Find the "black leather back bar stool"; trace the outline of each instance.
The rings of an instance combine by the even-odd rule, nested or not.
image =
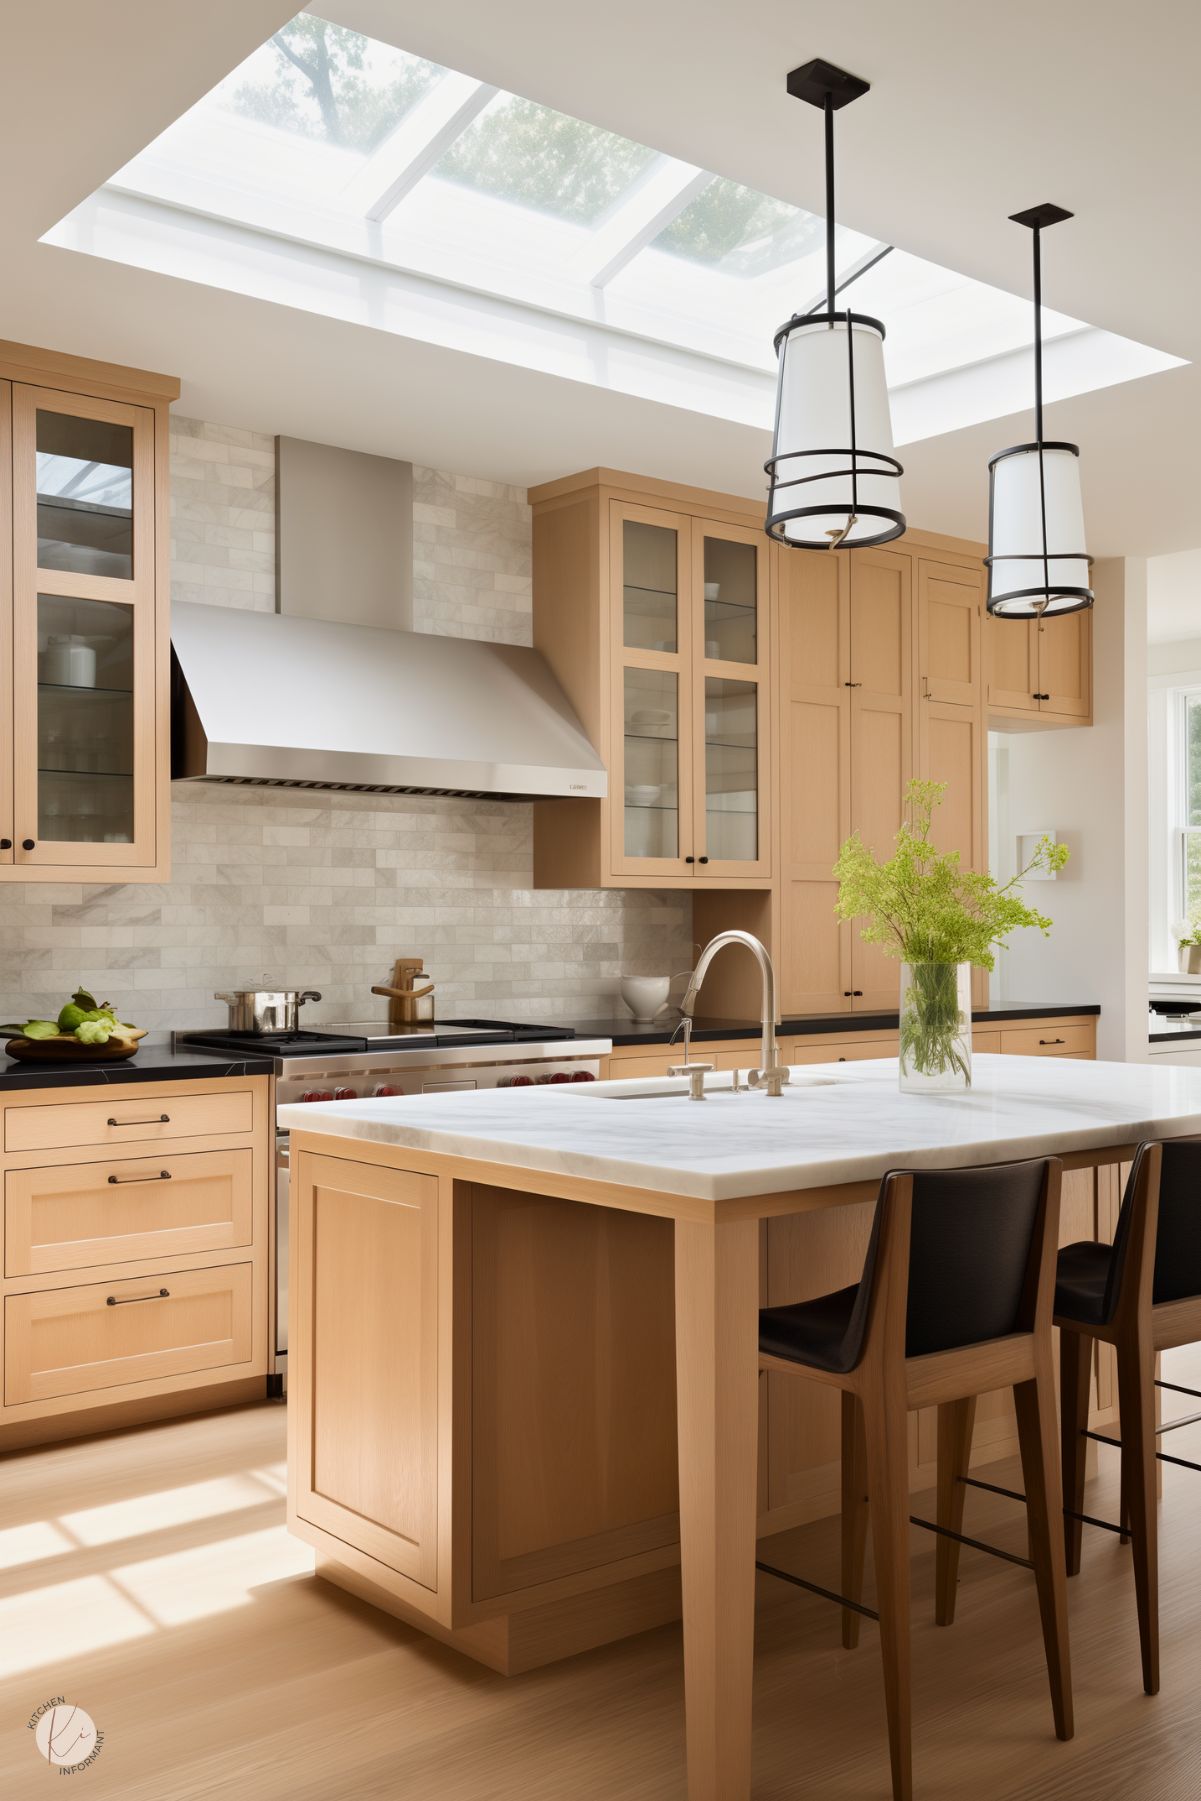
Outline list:
[[[1196,1413],[1157,1428],[1154,1390],[1159,1386],[1201,1399],[1200,1392],[1155,1379],[1155,1358],[1160,1351],[1201,1341],[1201,1138],[1189,1137],[1141,1147],[1131,1169],[1112,1246],[1083,1242],[1060,1252],[1055,1311],[1061,1334],[1062,1458],[1066,1501],[1066,1553],[1069,1575],[1080,1571],[1082,1523],[1113,1526],[1083,1514],[1086,1439],[1121,1447],[1121,1529],[1131,1537],[1144,1689],[1154,1695],[1159,1687],[1157,1460],[1201,1470],[1198,1463],[1157,1450],[1157,1440],[1176,1426],[1196,1422]],[[1120,1439],[1088,1430],[1089,1381],[1094,1341],[1114,1346],[1118,1372]]]
[[[935,1404],[951,1420],[981,1392],[1013,1386],[1029,1511],[1030,1559],[996,1553],[1033,1569],[1037,1582],[1056,1733],[1068,1740],[1073,1728],[1052,1350],[1052,1317],[1061,1173],[1059,1160],[1049,1159],[980,1168],[889,1173],[881,1186],[861,1282],[809,1302],[763,1309],[760,1314],[760,1366],[840,1388],[842,1392],[843,1458],[842,1595],[762,1562],[757,1567],[842,1604],[844,1645],[854,1646],[862,1616],[879,1619],[895,1801],[912,1797],[908,1550],[906,1529],[910,1522],[970,1544],[944,1522],[911,1521],[908,1486],[908,1412]],[[862,1602],[863,1568],[869,1517],[873,1540],[878,1612]]]

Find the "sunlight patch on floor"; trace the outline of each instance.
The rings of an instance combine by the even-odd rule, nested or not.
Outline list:
[[[45,1586],[0,1600],[0,1677],[48,1664],[59,1665],[80,1656],[151,1634],[155,1626],[132,1600],[116,1590],[105,1576],[97,1575]]]
[[[112,1580],[160,1625],[175,1626],[215,1615],[250,1602],[256,1589],[280,1580],[312,1573],[315,1553],[280,1525],[182,1551],[121,1566],[112,1571]]]
[[[74,1548],[73,1540],[54,1523],[48,1520],[39,1520],[0,1530],[0,1570],[12,1568],[62,1554]]]
[[[64,1529],[85,1546],[103,1545],[277,1501],[278,1493],[270,1484],[248,1471],[188,1485],[146,1493],[58,1516]]]

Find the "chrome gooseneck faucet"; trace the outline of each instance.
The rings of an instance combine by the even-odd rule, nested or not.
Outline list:
[[[749,1072],[750,1086],[763,1088],[769,1096],[779,1097],[789,1081],[789,1068],[781,1063],[776,1035],[776,1026],[779,1022],[774,968],[768,951],[761,941],[751,934],[740,930],[728,930],[715,936],[704,948],[691,977],[681,1005],[681,1013],[690,1020],[702,982],[716,954],[728,945],[742,945],[753,954],[759,965],[762,978],[762,1028],[760,1068]]]

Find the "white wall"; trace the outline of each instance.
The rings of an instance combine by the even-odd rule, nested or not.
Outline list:
[[[1016,933],[1000,956],[992,994],[1002,1001],[1100,1004],[1098,1055],[1113,1060],[1142,1060],[1147,1054],[1147,646],[1145,559],[1100,561],[1094,568],[1094,722],[1091,728],[993,734],[991,747],[994,868],[998,875],[1012,875],[1018,833],[1053,829],[1071,847],[1071,860],[1056,882],[1029,886],[1027,897],[1055,920],[1049,939],[1030,931]]]

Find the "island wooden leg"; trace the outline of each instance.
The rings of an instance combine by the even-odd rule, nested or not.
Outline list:
[[[759,1248],[759,1223],[750,1220],[718,1224],[677,1220],[675,1227],[675,1301],[688,1801],[748,1801],[750,1794],[757,1480]]]

